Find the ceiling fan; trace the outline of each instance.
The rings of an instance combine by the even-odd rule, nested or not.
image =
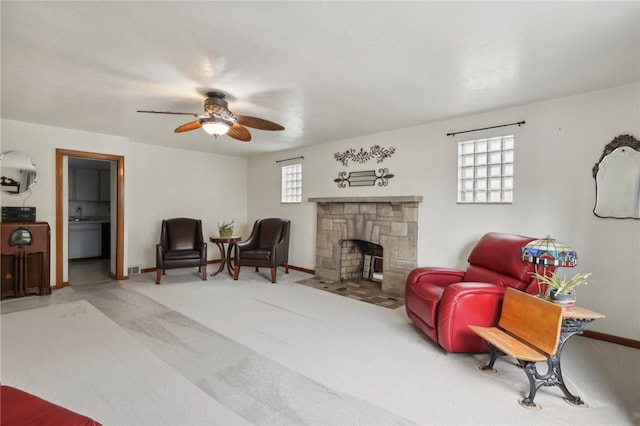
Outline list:
[[[212,91],[207,93],[207,97],[204,101],[204,114],[176,112],[139,110],[136,112],[143,113],[172,114],[177,115],[191,115],[198,119],[182,125],[173,130],[177,133],[180,133],[201,128],[210,135],[218,136],[227,135],[235,139],[246,142],[251,141],[251,134],[246,127],[262,130],[277,131],[284,130],[284,127],[276,123],[263,119],[249,116],[233,114],[228,108],[228,103],[225,98],[225,94],[218,91]]]

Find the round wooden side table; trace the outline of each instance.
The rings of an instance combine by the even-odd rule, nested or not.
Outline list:
[[[233,270],[231,264],[232,257],[232,252],[233,248],[238,241],[240,241],[241,236],[232,236],[230,237],[210,237],[210,241],[218,246],[220,253],[220,265],[217,271],[211,274],[211,276],[215,276],[219,273],[224,270],[226,265],[228,273],[233,276]],[[225,252],[224,243],[229,244],[227,249]]]

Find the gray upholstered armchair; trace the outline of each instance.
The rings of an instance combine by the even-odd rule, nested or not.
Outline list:
[[[156,254],[156,284],[160,284],[161,276],[165,274],[167,269],[179,268],[197,266],[202,275],[202,280],[206,280],[207,252],[207,245],[204,241],[203,237],[201,220],[186,218],[175,218],[162,221],[160,241],[157,245]]]
[[[289,243],[290,221],[286,219],[274,218],[257,220],[254,225],[250,237],[245,241],[235,244],[234,280],[238,279],[239,271],[241,266],[254,266],[257,272],[260,267],[265,267],[270,268],[271,274],[271,282],[276,283],[276,270],[278,266],[284,266],[286,274],[288,271],[288,261]]]

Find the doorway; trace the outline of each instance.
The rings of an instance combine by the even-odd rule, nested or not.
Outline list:
[[[111,279],[122,280],[127,278],[124,274],[124,156],[60,149],[56,149],[56,281],[55,288],[60,288],[69,285],[69,280],[65,278],[65,268],[68,264],[69,258],[69,216],[79,217],[73,211],[69,211],[69,196],[68,191],[69,171],[67,166],[69,158],[78,159],[107,161],[113,165],[115,177],[110,181],[115,183],[110,200],[111,205],[109,217],[110,225],[113,230],[114,238],[109,239],[115,243],[110,248],[108,274]]]
[[[67,274],[69,285],[74,286],[81,284],[111,282],[111,248],[112,242],[111,223],[113,215],[111,207],[114,187],[112,183],[115,174],[116,162],[73,157],[68,157],[67,165],[68,187],[67,205],[68,229],[68,255]]]

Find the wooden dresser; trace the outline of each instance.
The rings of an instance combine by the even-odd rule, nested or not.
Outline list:
[[[0,298],[24,296],[30,294],[37,294],[42,295],[51,294],[50,277],[50,228],[47,222],[1,222],[0,241],[1,267],[0,271],[1,277],[1,291]]]

